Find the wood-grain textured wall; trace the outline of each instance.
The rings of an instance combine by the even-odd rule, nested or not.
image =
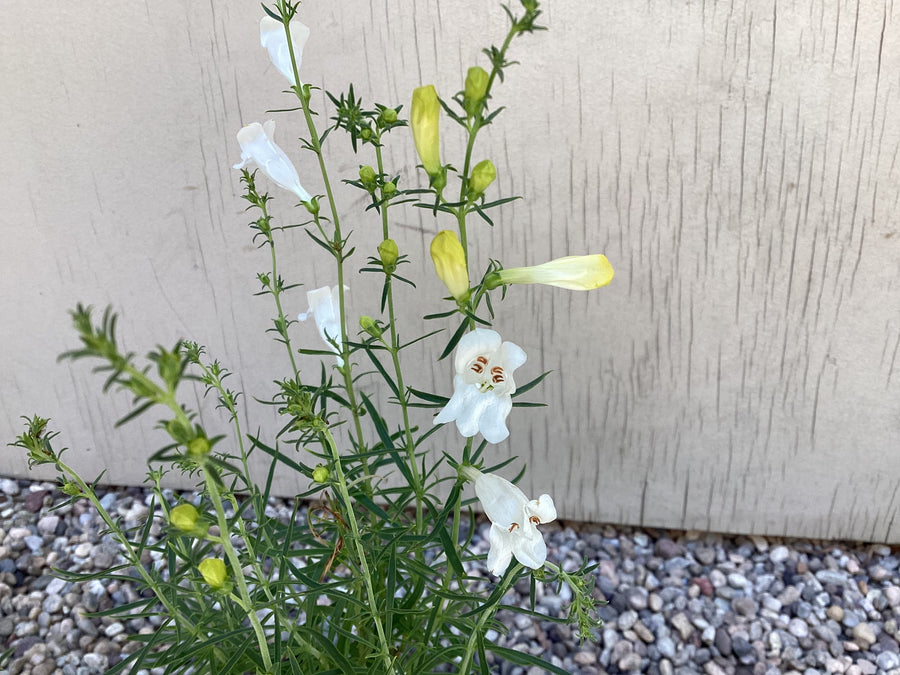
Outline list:
[[[549,408],[512,411],[510,440],[490,450],[496,460],[515,452],[530,466],[523,487],[553,493],[563,518],[702,529],[900,542],[897,489],[900,484],[900,221],[900,19],[892,2],[796,0],[606,3],[589,0],[548,0],[543,31],[515,42],[511,56],[518,61],[494,101],[509,108],[483,136],[475,158],[492,157],[500,173],[493,195],[525,195],[498,218],[496,227],[473,226],[473,259],[478,270],[495,257],[509,267],[587,251],[606,253],[618,272],[610,287],[584,295],[546,288],[515,288],[497,315],[496,329],[529,352],[519,380],[553,369],[541,394]],[[308,190],[321,192],[311,154],[299,151],[300,119],[265,111],[291,104],[258,42],[259,3],[112,2],[62,3],[47,22],[28,12],[4,12],[0,27],[0,181],[4,207],[0,213],[0,438],[10,439],[20,430],[19,414],[52,416],[74,463],[90,477],[104,467],[111,482],[140,482],[145,456],[165,442],[150,419],[111,433],[109,426],[128,406],[123,394],[103,397],[87,363],[55,363],[55,356],[75,343],[65,312],[79,301],[120,310],[123,343],[138,352],[183,336],[197,340],[236,373],[230,384],[245,391],[245,427],[272,437],[272,414],[252,404],[287,368],[284,352],[261,333],[271,315],[270,302],[252,296],[267,256],[252,246],[234,164],[240,154],[233,135],[243,123],[275,117],[279,142],[293,155]],[[305,80],[339,93],[352,81],[365,100],[407,105],[413,87],[432,81],[446,98],[461,88],[466,67],[484,60],[479,48],[501,40],[506,24],[499,6],[483,2],[308,0],[301,15],[313,30],[302,66]],[[426,263],[432,234],[453,224],[410,208],[397,211],[394,231],[422,293],[401,298],[412,336],[442,293]],[[336,281],[328,263],[297,229],[280,248],[285,279],[312,287]],[[381,230],[356,191],[340,189],[345,222],[358,246],[357,265],[373,252]],[[410,385],[450,394],[448,365],[433,365],[434,342],[411,353]],[[410,138],[399,132],[386,149],[387,164],[408,184],[419,182]],[[377,314],[377,292],[355,274],[350,281],[353,312]],[[350,174],[372,157],[355,157],[333,136],[332,172]],[[445,160],[461,165],[460,136],[447,123],[443,136]],[[0,454],[0,472],[24,476],[25,458],[10,448]],[[434,437],[434,451],[458,452],[459,438],[449,428]],[[292,334],[301,346],[318,347],[314,328],[298,324]],[[297,218],[282,193],[273,210],[284,223]],[[289,299],[289,314],[306,309],[300,290]],[[298,489],[291,477],[280,477],[280,492]],[[208,408],[203,422],[225,426]]]

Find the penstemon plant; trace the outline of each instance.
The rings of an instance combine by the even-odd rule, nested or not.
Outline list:
[[[236,134],[241,151],[240,172],[255,242],[269,253],[271,268],[258,275],[259,294],[271,297],[276,315],[269,331],[284,345],[289,369],[268,400],[280,416],[280,427],[269,435],[242,430],[238,410],[239,394],[225,386],[231,372],[197,343],[185,341],[149,352],[145,365],[118,347],[115,316],[109,309],[98,319],[89,307],[78,306],[72,314],[81,345],[62,357],[93,360],[106,378],[103,389],[123,389],[134,398],[125,422],[153,408],[168,441],[149,461],[157,515],[131,531],[104,508],[93,487],[66,463],[45,418],[34,415],[14,444],[27,450],[30,464],[55,466],[63,493],[92,502],[122,550],[123,564],[104,572],[105,578],[137,582],[145,590],[137,601],[109,610],[124,618],[162,616],[159,631],[135,637],[138,646],[109,673],[161,667],[165,673],[370,673],[489,672],[488,656],[557,673],[566,672],[531,655],[490,643],[488,631],[504,632],[496,616],[500,608],[533,615],[536,583],[568,584],[572,598],[566,616],[541,619],[577,624],[580,639],[593,639],[598,626],[589,564],[567,571],[549,560],[540,525],[558,517],[552,498],[545,493],[532,500],[501,474],[522,477],[513,457],[497,457],[490,447],[511,436],[505,421],[518,396],[541,382],[546,373],[518,387],[513,375],[527,361],[524,350],[494,330],[503,320],[495,305],[513,284],[547,284],[573,290],[590,290],[609,284],[614,272],[603,254],[569,256],[532,267],[506,268],[493,259],[479,280],[469,260],[469,225],[492,222],[490,211],[515,199],[486,197],[497,173],[491,160],[472,162],[477,136],[501,111],[491,107],[492,89],[502,81],[514,39],[540,29],[538,0],[520,0],[521,8],[504,7],[510,26],[501,46],[484,49],[488,64],[469,68],[462,90],[446,100],[430,84],[414,90],[407,123],[401,105],[365,107],[353,90],[327,96],[335,110],[328,127],[317,127],[311,86],[300,80],[301,57],[310,30],[296,18],[299,4],[280,0],[260,20],[260,40],[297,101],[308,132],[301,145],[316,156],[326,192],[316,196],[306,191],[290,158],[275,142],[275,121],[247,124]],[[323,144],[345,131],[355,153],[371,158],[346,182],[367,194],[368,207],[381,217],[382,241],[360,270],[381,279],[381,302],[353,328],[347,317],[346,280],[355,249],[340,220]],[[396,310],[398,297],[416,288],[400,271],[411,262],[390,236],[395,215],[411,205],[455,224],[434,237],[430,250],[434,270],[449,292],[444,307],[425,318],[437,323],[435,331],[403,343]],[[276,244],[289,226],[278,225],[267,186],[273,184],[296,197],[308,238],[334,260],[334,285],[307,291],[307,310],[294,320],[286,307],[299,304],[277,267]],[[452,358],[452,397],[411,387],[406,349],[423,341],[436,359]],[[408,142],[410,130],[429,187],[401,189],[401,175],[385,166],[383,148],[390,142]],[[287,471],[302,475],[309,489],[296,496],[294,517],[286,523],[266,514],[274,475]],[[178,395],[189,382],[200,382],[222,411],[226,434],[205,428]],[[454,121],[465,136],[465,155],[458,170],[439,155],[440,120]],[[166,472],[176,470],[198,480],[199,499],[171,501],[162,486]],[[487,560],[469,550],[475,529],[474,506],[491,521]],[[306,319],[314,321],[323,343],[320,349],[297,348],[292,329]],[[522,578],[531,578],[532,608],[504,604],[507,593]],[[361,387],[377,379],[392,398],[382,410]],[[251,479],[250,457],[263,454],[270,468],[261,486]],[[301,376],[297,354],[321,358],[318,378]],[[433,425],[422,428],[413,423],[412,407],[438,409]]]

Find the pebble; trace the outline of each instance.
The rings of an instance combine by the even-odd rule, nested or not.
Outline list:
[[[684,675],[691,673],[753,675],[840,673],[847,675],[900,675],[900,633],[895,615],[900,613],[900,559],[886,546],[854,546],[760,537],[734,537],[586,524],[575,527],[544,527],[549,559],[572,570],[584,559],[596,564],[594,594],[610,601],[599,609],[607,624],[596,632],[599,641],[580,643],[572,627],[509,612],[499,614],[508,629],[491,635],[499,644],[538,656],[573,675],[597,675],[608,672]],[[158,620],[120,621],[89,616],[90,612],[134,601],[139,595],[129,584],[98,579],[80,585],[52,577],[50,568],[87,572],[119,564],[122,560],[113,542],[99,538],[104,525],[83,502],[51,512],[50,508],[65,501],[53,484],[0,480],[0,580],[0,643],[14,650],[8,672],[23,675],[90,675],[102,673],[120,661],[125,637],[154,630]],[[100,500],[125,521],[136,525],[149,515],[147,493],[133,489],[108,491]],[[567,587],[538,583],[535,604],[545,615],[564,616],[571,598]],[[493,665],[491,670],[511,675],[538,675],[543,669]],[[482,526],[472,537],[472,552],[486,554],[488,528]],[[272,499],[266,515],[288,518],[291,510],[286,502]],[[516,584],[514,602],[528,606],[530,583]],[[188,492],[182,498],[194,501],[198,495]]]

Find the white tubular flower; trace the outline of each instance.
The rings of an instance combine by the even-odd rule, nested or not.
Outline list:
[[[260,170],[279,186],[292,192],[303,202],[311,202],[312,197],[302,186],[296,169],[285,153],[273,140],[275,127],[275,122],[271,119],[264,124],[256,122],[244,126],[237,134],[237,139],[242,149],[241,161],[232,168],[242,169],[250,162],[256,163]]]
[[[338,366],[342,367],[344,363],[339,355],[342,335],[340,319],[339,291],[338,286],[330,287],[326,286],[306,292],[309,305],[307,312],[298,315],[298,321],[306,321],[310,316],[314,317],[320,335],[332,351],[338,354],[336,358]],[[345,285],[345,291],[349,289]]]
[[[493,330],[477,328],[459,340],[455,356],[454,392],[449,402],[435,418],[433,423],[440,424],[455,421],[458,430],[464,437],[471,437],[480,432],[489,443],[499,443],[509,436],[505,421],[512,407],[511,395],[517,391],[512,372],[526,362],[526,354],[520,347],[510,342],[503,342],[501,336]]]
[[[290,53],[283,23],[267,15],[260,20],[260,35],[261,45],[267,49],[270,59],[276,67],[289,81],[293,85],[297,84],[294,75]],[[298,20],[294,19],[289,24],[295,59],[298,73],[301,66],[303,49],[310,35],[310,28]]]
[[[490,548],[487,558],[487,566],[490,573],[500,577],[506,571],[513,556],[522,564],[532,569],[539,569],[545,564],[547,552],[546,545],[537,525],[556,520],[557,512],[551,496],[543,494],[536,500],[528,500],[525,494],[516,486],[499,476],[478,471],[471,467],[463,467],[463,475],[474,482],[475,492],[482,504],[485,513],[492,523],[489,535]]]

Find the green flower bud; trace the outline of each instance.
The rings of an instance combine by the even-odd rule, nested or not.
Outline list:
[[[312,477],[314,482],[321,483],[325,483],[328,481],[330,474],[329,470],[323,465],[319,464],[315,468],[312,473]]]
[[[392,272],[395,268],[399,253],[398,247],[395,241],[391,239],[385,239],[377,248],[382,264],[386,272]]]
[[[489,159],[485,159],[477,164],[473,169],[468,185],[470,199],[476,199],[482,195],[487,188],[496,178],[496,168]]]
[[[465,81],[464,98],[464,106],[469,117],[473,117],[477,114],[483,103],[486,95],[489,81],[489,75],[484,69],[479,66],[475,66],[468,69],[467,76]]]
[[[194,530],[197,524],[200,515],[194,506],[188,503],[182,503],[172,509],[169,514],[169,521],[175,528],[183,532],[190,532]]]
[[[197,436],[188,443],[188,454],[194,459],[199,460],[207,456],[211,450],[211,446],[209,440],[202,436]]]
[[[390,181],[386,181],[383,186],[383,194],[387,197],[393,195],[396,191],[396,186],[394,182]]]
[[[376,180],[377,176],[374,168],[368,165],[360,166],[359,173],[360,181],[370,193],[373,192],[376,186]]]
[[[227,568],[223,560],[216,558],[207,558],[199,563],[198,570],[207,584],[215,590],[220,590],[224,588],[228,578]]]
[[[387,108],[382,111],[381,117],[384,123],[389,125],[397,122],[398,116],[397,111],[391,108]]]
[[[364,127],[360,132],[360,138],[365,141],[370,140],[372,136],[372,130],[368,127]]]
[[[371,336],[377,339],[381,337],[382,333],[381,329],[377,325],[374,319],[366,315],[362,315],[359,320],[360,327]]]
[[[359,175],[361,182],[365,184],[374,183],[376,179],[376,173],[373,167],[365,165],[360,167],[359,171]]]
[[[76,484],[70,481],[65,481],[61,486],[62,492],[70,496],[80,496],[82,492],[81,488]]]

